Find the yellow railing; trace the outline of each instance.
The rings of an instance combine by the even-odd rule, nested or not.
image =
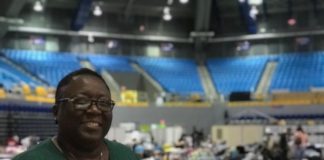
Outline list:
[[[167,102],[163,104],[163,106],[170,107],[211,107],[211,104],[207,102]]]
[[[50,88],[42,86],[38,86],[33,90],[28,84],[24,84],[18,88],[22,94],[21,98],[28,102],[45,103],[54,104],[55,102],[54,96],[55,92],[55,88]],[[120,97],[120,101],[117,101],[116,104],[117,107],[149,107],[149,103],[147,97],[148,97],[146,92],[143,92],[135,90],[124,90],[123,92],[122,90]],[[207,102],[201,102],[201,98],[199,94],[192,94],[187,101],[178,101],[166,102],[160,105],[167,107],[191,107],[196,108],[207,107],[211,107],[211,103]],[[6,94],[7,94],[5,90],[1,89],[0,90],[0,99],[4,99],[7,98]]]
[[[6,97],[6,93],[4,89],[0,89],[0,99],[5,99]]]
[[[226,104],[230,107],[254,107],[281,106],[296,106],[301,105],[305,106],[310,105],[317,105],[324,104],[324,93],[322,92],[306,92],[304,93],[277,93],[270,95],[270,100],[258,101],[247,101],[229,102]]]

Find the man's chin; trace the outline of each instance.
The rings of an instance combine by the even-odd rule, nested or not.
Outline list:
[[[103,138],[102,134],[92,133],[83,132],[83,134],[81,131],[80,135],[82,139],[92,141],[98,141],[103,139]]]
[[[103,137],[101,132],[91,132],[84,130],[83,130],[79,132],[80,140],[81,140],[85,143],[84,144],[92,143],[96,143],[99,142],[103,140]]]

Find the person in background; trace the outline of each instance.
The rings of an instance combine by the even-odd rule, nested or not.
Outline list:
[[[20,143],[20,139],[18,135],[15,134],[11,136],[6,140],[6,143],[5,152],[9,154],[16,154],[20,153],[24,151],[21,147]]]
[[[138,144],[134,147],[134,151],[137,156],[141,158],[144,158],[144,152],[145,150],[142,142]]]
[[[308,143],[308,137],[306,133],[304,132],[303,128],[299,125],[297,128],[295,134],[294,132],[293,143],[290,147],[289,158],[289,159],[296,160],[300,160],[304,159],[304,155],[306,147]]]
[[[94,71],[83,68],[70,73],[63,78],[58,84],[55,96],[55,104],[53,107],[54,118],[58,125],[58,135],[46,140],[27,151],[13,158],[13,160],[95,160],[139,160],[133,152],[127,147],[119,143],[105,139],[104,138],[110,128],[113,114],[112,112],[115,104],[113,100],[111,100],[111,93],[109,88],[102,77]]]
[[[286,134],[288,133],[284,133],[280,134],[280,136],[279,145],[282,152],[281,156],[280,154],[280,159],[283,160],[288,160],[288,156],[287,158],[289,150],[288,145],[287,135]]]
[[[301,145],[305,147],[307,146],[308,142],[308,137],[307,133],[305,133],[301,125],[298,125],[298,126],[295,133],[294,134],[294,139],[300,138],[301,142]]]

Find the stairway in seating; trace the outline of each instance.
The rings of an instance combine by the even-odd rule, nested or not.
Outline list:
[[[31,72],[27,69],[21,65],[20,66],[17,62],[13,61],[10,59],[4,56],[0,57],[4,62],[12,66],[18,70],[19,71],[30,77],[35,81],[41,83],[39,84],[44,84],[48,85],[49,84],[45,81],[41,79],[36,75]]]
[[[259,96],[263,94],[268,92],[271,82],[272,77],[274,72],[275,71],[277,66],[277,62],[271,61],[269,61],[266,66],[263,73],[260,81],[259,82],[257,89],[255,93],[258,97]]]
[[[214,86],[210,75],[205,65],[198,65],[198,72],[200,76],[201,82],[202,80],[202,85],[206,96],[208,99],[208,100],[212,101],[218,99],[219,97],[216,90],[215,86]]]
[[[131,64],[134,69],[144,76],[144,78],[150,82],[159,93],[161,93],[165,92],[165,91],[161,85],[153,78],[152,79],[151,75],[146,72],[142,67],[135,63],[133,63]]]
[[[100,74],[101,74],[106,83],[109,87],[111,91],[111,97],[116,101],[120,101],[121,97],[120,96],[121,92],[120,91],[120,87],[119,85],[109,72],[106,70],[102,70]],[[86,60],[81,60],[80,63],[81,66],[85,68],[92,69],[90,70],[96,71],[96,67],[93,65],[92,65],[90,61]]]
[[[90,69],[95,71],[96,70],[94,66],[87,60],[82,60],[81,59],[80,64],[82,67]]]

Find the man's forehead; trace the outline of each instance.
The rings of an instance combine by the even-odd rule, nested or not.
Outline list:
[[[101,81],[103,81],[98,77],[93,75],[85,74],[83,75],[79,75],[72,77],[72,81],[71,79],[70,83],[73,81],[79,81],[88,82],[95,79]]]
[[[101,84],[106,86],[105,82],[101,79],[98,77],[91,75],[77,75],[79,76],[75,76],[71,78],[70,82],[63,86],[62,86],[60,90],[64,92],[66,92],[66,89],[70,87],[76,88],[80,89],[82,85],[84,88],[84,84],[92,85],[96,85]],[[95,82],[92,81],[99,81],[97,82],[93,83]],[[81,85],[80,87],[78,86]],[[108,90],[108,87],[107,88]]]

